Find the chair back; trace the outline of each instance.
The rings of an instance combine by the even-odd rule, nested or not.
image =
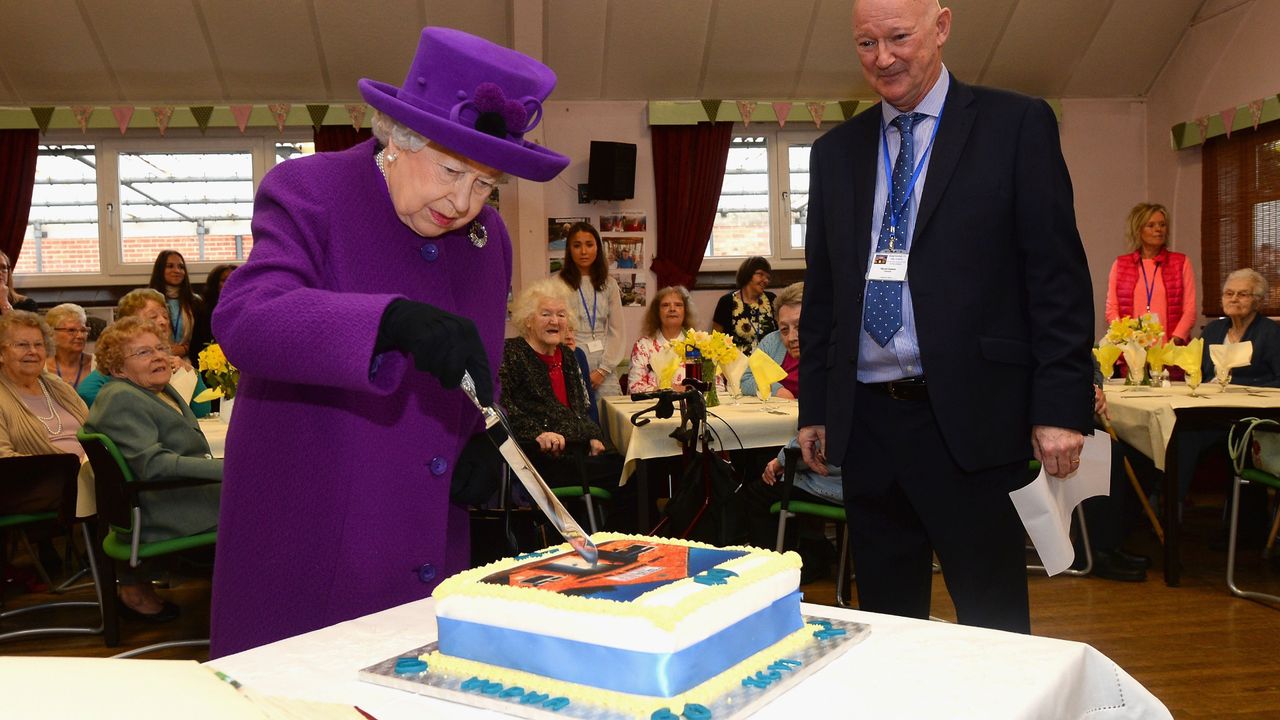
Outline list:
[[[109,525],[127,530],[132,527],[132,503],[125,485],[134,480],[132,473],[113,441],[104,434],[89,432],[82,428],[76,435],[85,450],[94,472],[97,512]]]
[[[5,478],[4,482],[20,482],[29,484],[52,479],[61,483],[62,489],[59,507],[59,520],[65,524],[70,522],[74,517],[77,483],[76,478],[81,464],[77,455],[66,453],[57,453],[26,456],[15,456],[0,458],[0,477]]]

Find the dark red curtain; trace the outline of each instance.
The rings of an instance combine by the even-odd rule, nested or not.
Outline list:
[[[314,131],[315,150],[319,152],[336,151],[344,150],[372,137],[371,129],[365,128],[357,131],[352,126],[324,125]]]
[[[39,135],[37,129],[0,130],[0,248],[9,258],[16,265],[22,245],[31,205],[36,169]]]
[[[700,268],[713,225],[732,136],[733,123],[723,122],[681,126],[651,126],[651,133],[656,195],[656,255],[652,264],[659,288],[671,285],[682,285],[691,289]]]

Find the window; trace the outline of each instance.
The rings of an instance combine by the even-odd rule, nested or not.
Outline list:
[[[252,250],[251,225],[254,191],[268,168],[285,159],[313,153],[310,129],[287,129],[283,137],[274,129],[242,135],[235,131],[210,130],[207,136],[179,129],[170,131],[168,137],[122,137],[108,133],[50,132],[39,148],[32,206],[22,252],[15,269],[24,287],[145,284],[158,251],[172,247],[183,253],[194,278],[222,262],[243,262]]]
[[[1203,147],[1202,180],[1202,291],[1205,316],[1222,315],[1220,294],[1227,275],[1238,269],[1251,267],[1269,280],[1271,286],[1260,310],[1265,315],[1280,315],[1280,242],[1280,122],[1274,121],[1258,127],[1258,131],[1242,131],[1229,138],[1222,136],[1210,139]]]
[[[754,255],[764,256],[775,262],[803,259],[805,223],[807,219],[809,154],[812,143],[821,133],[775,129],[763,132],[738,132],[731,142],[715,222],[705,255],[704,269],[723,270],[736,268],[743,258]]]

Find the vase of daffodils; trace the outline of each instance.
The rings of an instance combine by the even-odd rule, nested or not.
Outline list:
[[[688,331],[682,340],[672,342],[672,349],[679,356],[687,357],[690,347],[698,350],[702,360],[702,380],[708,383],[709,387],[705,394],[707,407],[714,407],[719,405],[718,395],[716,389],[716,376],[741,353],[727,334],[720,332]]]
[[[1138,317],[1122,316],[1111,323],[1101,344],[1111,345],[1121,348],[1126,366],[1126,385],[1151,385],[1151,377],[1147,362],[1147,355],[1150,350],[1162,345],[1164,334],[1163,327],[1155,315],[1148,313]]]
[[[220,397],[220,410],[219,417],[225,422],[229,422],[239,379],[239,370],[228,361],[219,344],[212,343],[198,354],[198,366],[209,389],[196,398],[199,400],[208,400]]]

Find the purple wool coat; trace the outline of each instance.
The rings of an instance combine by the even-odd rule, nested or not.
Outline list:
[[[424,302],[473,319],[485,345],[496,389],[512,264],[511,240],[497,212],[486,206],[478,217],[489,231],[486,247],[474,248],[465,229],[434,238],[419,237],[399,220],[373,157],[377,146],[372,139],[349,150],[286,161],[265,175],[254,204],[252,258],[229,278],[212,321],[214,332],[229,359],[242,373],[228,438],[212,598],[211,657],[219,657],[427,596],[442,579],[469,566],[468,512],[448,502],[453,467],[466,440],[481,428],[479,413],[460,390],[444,390],[434,376],[415,370],[410,357],[395,351],[372,357],[381,314],[398,297]]]

